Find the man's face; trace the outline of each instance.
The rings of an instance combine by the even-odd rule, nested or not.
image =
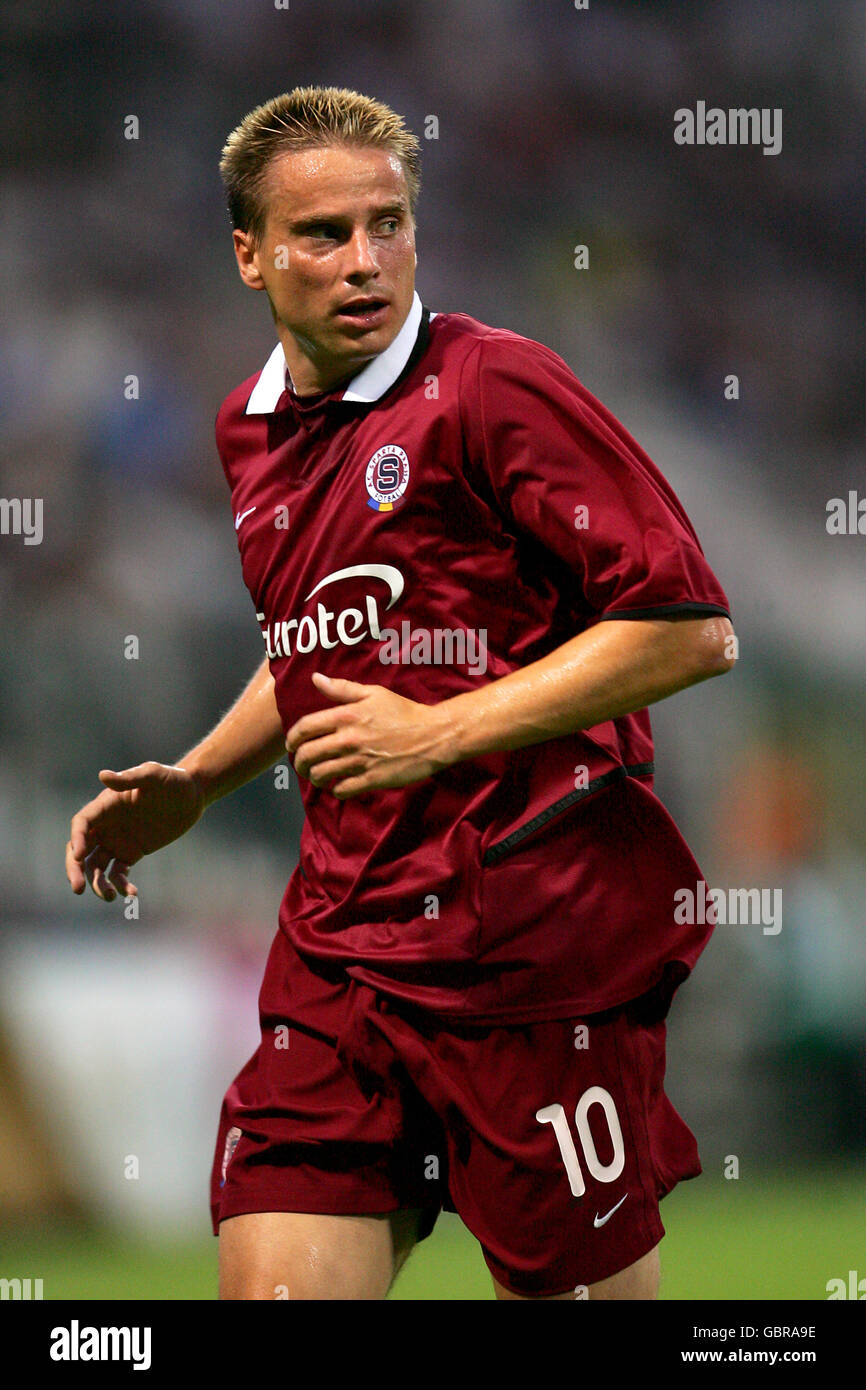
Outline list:
[[[269,166],[264,187],[267,215],[263,240],[254,248],[248,234],[235,231],[233,243],[244,283],[267,292],[295,388],[302,394],[328,389],[390,346],[410,310],[414,291],[415,245],[407,182],[399,158],[384,149],[335,145],[284,153]]]

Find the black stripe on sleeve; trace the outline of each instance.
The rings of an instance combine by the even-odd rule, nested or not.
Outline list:
[[[724,616],[730,620],[730,614],[727,609],[719,605],[694,601],[687,601],[673,604],[669,604],[637,609],[606,612],[598,618],[600,622],[622,619],[626,620],[659,617],[675,613],[693,611],[704,614]]]

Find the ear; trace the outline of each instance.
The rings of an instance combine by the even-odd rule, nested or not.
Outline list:
[[[259,268],[258,252],[250,234],[235,229],[232,234],[234,250],[240,275],[244,283],[250,288],[256,290],[265,290],[265,284]]]

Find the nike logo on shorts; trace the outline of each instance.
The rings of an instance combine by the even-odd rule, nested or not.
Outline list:
[[[596,1212],[593,1224],[596,1229],[603,1227],[624,1202],[629,1194],[627,1192],[614,1207],[604,1216],[600,1218]]]
[[[235,529],[238,530],[244,518],[256,510],[257,508],[254,506],[242,513],[238,513],[235,518]]]

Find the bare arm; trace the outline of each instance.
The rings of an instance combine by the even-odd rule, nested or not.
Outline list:
[[[273,679],[265,659],[235,703],[210,734],[174,766],[150,761],[120,772],[103,769],[98,776],[106,788],[72,818],[66,853],[66,874],[73,892],[81,894],[89,881],[95,894],[106,901],[114,900],[116,892],[135,895],[137,890],[127,877],[131,864],[178,838],[194,825],[211,803],[249,781],[275,762],[284,749],[283,732],[276,704]]]
[[[336,704],[303,717],[288,731],[287,746],[297,773],[347,799],[376,788],[404,786],[462,760],[530,745],[593,726],[644,707],[689,686],[730,669],[734,663],[733,630],[727,617],[704,618],[688,613],[676,618],[604,621],[567,641],[546,657],[486,685],[432,705],[420,704],[381,687],[315,675],[316,686]]]
[[[517,748],[594,726],[645,707],[701,681],[729,670],[735,662],[726,653],[726,639],[734,634],[729,619],[721,617],[702,618],[685,613],[671,618],[603,621],[562,645],[548,656],[477,691],[455,697],[448,702],[454,761],[490,752]]]
[[[282,725],[275,698],[274,681],[266,657],[236,702],[211,733],[179,760],[179,764],[195,778],[202,790],[205,807],[250,781],[273,764],[285,750]]]

